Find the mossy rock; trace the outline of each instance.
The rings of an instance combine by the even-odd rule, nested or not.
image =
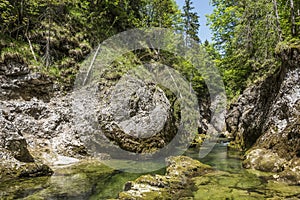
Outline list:
[[[194,184],[191,180],[192,177],[206,174],[206,173],[214,171],[211,167],[191,158],[184,156],[178,156],[174,157],[169,157],[166,161],[168,166],[166,170],[166,174],[164,176],[158,175],[144,175],[138,178],[134,181],[128,182],[125,186],[125,191],[119,194],[119,199],[159,199],[188,199],[193,196]]]
[[[139,188],[139,190],[132,190],[125,192],[121,192],[118,197],[118,199],[123,200],[145,200],[143,199],[152,200],[170,200],[172,199],[170,195],[167,191],[166,189],[162,189],[158,190],[154,187],[144,184],[138,184],[135,186]],[[139,192],[142,191],[144,192]]]
[[[285,165],[287,164],[285,160],[279,157],[277,153],[273,153],[271,150],[263,149],[250,149],[246,154],[246,158],[243,162],[243,166],[248,169],[250,168],[266,172],[279,172],[283,171]]]
[[[186,156],[179,156],[175,157],[169,157],[166,162],[168,166],[166,174],[168,176],[184,176],[191,177],[208,173],[208,172],[213,171],[212,167],[208,165],[204,164],[199,161]]]
[[[244,190],[233,189],[228,187],[220,186],[213,186],[209,185],[211,186],[204,186],[198,189],[198,191],[194,193],[194,199],[209,200],[213,199],[216,200],[249,200],[254,199],[252,200],[260,199],[264,199],[264,197],[258,194],[254,193],[249,193],[248,191]]]
[[[157,175],[144,175],[142,176],[138,178],[137,178],[135,182],[140,183],[149,184],[147,185],[153,186],[160,187],[162,188],[168,186],[168,181],[166,177],[165,176]]]
[[[289,198],[294,199],[292,198],[297,199],[295,198],[299,199],[300,195],[300,187],[298,186],[292,186],[286,183],[274,181],[268,181],[267,188],[269,195],[280,197],[285,199]]]
[[[250,192],[253,188],[259,187],[261,183],[258,178],[253,176],[253,178],[249,177],[245,177],[238,174],[231,174],[227,172],[215,171],[216,172],[209,173],[203,176],[193,178],[193,180],[197,189],[194,193],[194,199],[238,199],[236,200],[243,199],[264,199],[264,196],[259,194],[254,191]]]
[[[46,180],[38,178],[21,181],[17,184],[20,189],[17,191],[11,191],[11,195],[19,194],[21,190],[25,191],[30,190],[27,194],[21,194],[22,199],[57,199],[66,198],[70,199],[74,198],[78,199],[85,199],[89,197],[92,193],[93,188],[97,186],[98,182],[101,182],[117,172],[106,166],[99,161],[95,160],[84,160],[76,164],[69,166],[55,169],[54,175]],[[32,181],[31,188],[28,188],[27,185],[30,180]],[[42,184],[42,187],[38,186]]]
[[[53,173],[52,169],[48,166],[39,162],[38,162],[23,163],[13,159],[4,161],[2,159],[0,166],[0,180],[3,181],[11,179],[22,178],[30,177],[51,176]]]
[[[32,177],[45,176],[49,176],[53,174],[53,170],[48,166],[44,164],[38,163],[26,163],[26,164],[22,166],[22,167],[18,169],[18,177]]]

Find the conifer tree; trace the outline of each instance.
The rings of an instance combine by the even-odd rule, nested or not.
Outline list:
[[[198,35],[199,28],[200,26],[199,21],[199,17],[196,12],[192,11],[194,10],[194,7],[191,5],[193,4],[192,0],[185,0],[185,4],[183,7],[183,28],[186,38],[186,46],[188,46],[191,44],[188,44],[188,38],[190,38],[199,43],[200,43],[200,39]]]

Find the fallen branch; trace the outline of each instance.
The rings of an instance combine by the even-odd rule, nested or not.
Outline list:
[[[37,58],[36,58],[32,44],[27,34],[25,34],[26,37],[28,41],[32,55],[33,55],[35,61],[37,62]]]

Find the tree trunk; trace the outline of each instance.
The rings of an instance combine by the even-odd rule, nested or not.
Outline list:
[[[274,10],[276,19],[276,23],[279,39],[279,41],[282,41],[282,32],[280,22],[280,18],[278,12],[277,4],[277,0],[273,0]]]
[[[291,10],[290,9],[291,15],[291,22],[292,28],[291,26],[292,36],[296,36],[297,34],[297,29],[296,25],[295,14],[294,1],[292,0],[290,0],[290,4]]]

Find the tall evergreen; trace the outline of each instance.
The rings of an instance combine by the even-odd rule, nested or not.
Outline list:
[[[199,22],[199,17],[196,12],[192,11],[194,10],[194,7],[191,5],[193,4],[192,0],[185,0],[185,4],[183,7],[183,29],[186,37],[186,46],[188,46],[191,44],[188,44],[188,40],[187,38],[190,38],[199,43],[200,43],[200,39],[198,35],[200,25]]]

